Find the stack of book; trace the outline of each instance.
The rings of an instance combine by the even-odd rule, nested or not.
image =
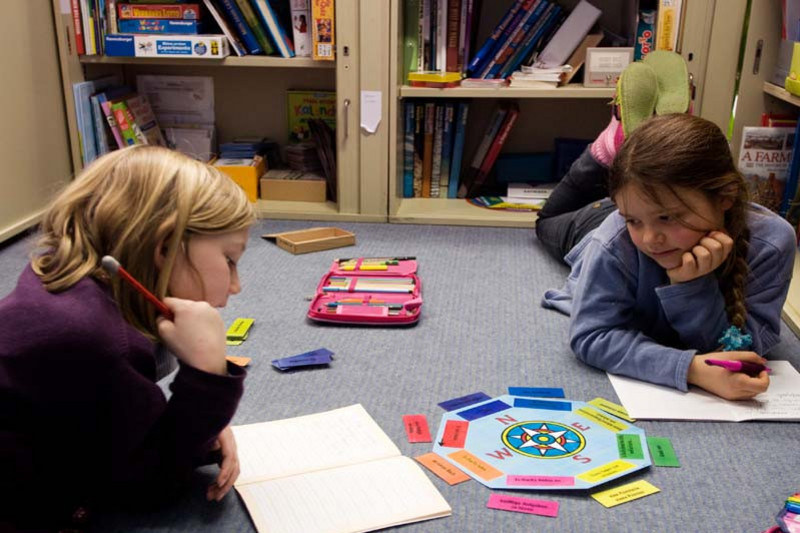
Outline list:
[[[80,55],[104,54],[117,56],[221,58],[231,53],[241,56],[250,54],[277,55],[286,58],[298,56],[312,56],[316,59],[334,59],[333,46],[334,13],[332,0],[197,0],[193,3],[189,0],[69,0],[72,18],[76,51]]]

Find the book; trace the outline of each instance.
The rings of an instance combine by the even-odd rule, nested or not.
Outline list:
[[[435,198],[439,198],[441,173],[443,137],[444,107],[443,103],[437,103],[435,111],[434,132],[432,154],[432,166],[430,186],[430,197]]]
[[[422,184],[424,169],[424,163],[423,159],[425,142],[425,104],[418,101],[414,105],[415,110],[414,139],[413,187],[413,197],[422,197]]]
[[[155,19],[135,18],[137,19],[127,19],[119,21],[118,26],[120,33],[171,34],[200,34],[203,26],[201,21],[195,20]]]
[[[228,41],[224,35],[158,35],[136,34],[105,35],[105,54],[109,56],[124,57],[169,57],[221,59],[229,55]]]
[[[425,103],[424,122],[424,144],[422,160],[422,184],[421,197],[429,198],[431,193],[431,180],[433,168],[433,151],[435,131],[435,125],[436,105],[431,102]]]
[[[418,65],[419,56],[420,24],[419,20],[421,0],[404,0],[404,16],[403,45],[403,63],[402,80],[406,80],[408,76],[409,72],[421,70]]]
[[[126,99],[126,103],[137,126],[142,135],[140,139],[145,144],[161,146],[168,146],[162,134],[158,123],[150,105],[146,95],[142,94],[138,94],[130,98]]]
[[[141,5],[120,3],[118,6],[118,17],[120,21],[127,19],[174,19],[197,20],[201,19],[200,8],[198,4],[139,4]]]
[[[83,25],[80,8],[80,0],[71,0],[70,6],[72,18],[76,51],[79,56],[85,54],[85,50],[83,32]]]
[[[141,131],[137,131],[136,124],[124,100],[110,104],[111,108],[125,145],[130,146],[144,143],[142,139]]]
[[[563,65],[575,49],[589,32],[599,18],[602,12],[586,0],[581,0],[578,4],[568,15],[564,22],[542,51],[536,62],[536,66],[548,68]]]
[[[312,44],[311,41],[311,33],[309,30],[309,26],[311,19],[311,15],[310,0],[290,0],[292,24],[293,40],[295,55],[299,57],[310,57]]]
[[[557,182],[545,183],[537,183],[535,184],[527,183],[512,182],[507,184],[507,196],[515,198],[540,199],[547,199],[550,195],[557,184]]]
[[[469,102],[458,102],[458,109],[454,123],[454,135],[447,195],[448,198],[456,198],[459,185],[459,179],[461,171],[464,144],[466,132],[466,127],[468,116],[469,106]]]
[[[501,126],[492,142],[490,147],[478,171],[469,186],[467,196],[474,196],[485,183],[488,176],[520,112],[516,104],[509,105],[509,107]]]
[[[312,0],[312,58],[315,60],[335,60],[335,9],[334,0]]]
[[[510,57],[522,39],[539,17],[549,3],[545,0],[525,0],[519,12],[509,25],[495,48],[494,54],[482,67],[481,71],[476,73],[476,77],[485,78],[495,78],[505,63]],[[512,41],[516,43],[511,49]]]
[[[462,0],[448,0],[447,9],[446,42],[446,53],[445,70],[451,72],[460,72],[458,60],[459,33],[460,27],[460,19],[462,11]]]
[[[544,45],[554,32],[554,28],[562,13],[561,5],[550,3],[537,21],[528,32],[523,41],[515,51],[512,56],[501,69],[498,78],[505,78],[511,75],[523,62],[527,65],[534,63],[529,59],[537,54],[537,50],[544,47]]]
[[[637,24],[636,37],[634,45],[634,61],[638,61],[644,58],[648,53],[654,49],[655,43],[655,22],[657,13],[655,9],[640,7],[637,19]]]
[[[655,42],[655,50],[662,50],[675,51],[679,37],[680,29],[682,6],[682,0],[658,0],[656,23]]]
[[[105,93],[98,93],[97,96],[98,102],[107,122],[109,128],[115,141],[117,148],[122,148],[126,146],[125,140],[123,139],[115,118],[111,108],[111,104],[107,99]]]
[[[205,7],[217,24],[219,28],[228,40],[231,48],[237,56],[243,56],[248,53],[243,43],[211,0],[203,0]]]
[[[115,74],[94,80],[73,83],[73,96],[83,163],[85,165],[97,158],[97,143],[92,115],[91,95],[115,85],[121,85],[121,78]]]
[[[459,198],[466,198],[468,193],[471,189],[472,183],[476,176],[487,153],[505,118],[507,111],[504,106],[498,106],[493,114],[488,127],[485,131],[481,141],[473,156],[471,163],[466,175],[462,179],[459,185],[457,196]]]
[[[403,163],[403,197],[411,199],[414,195],[414,146],[415,124],[415,103],[409,99],[404,102],[404,137],[403,152],[404,156]]]
[[[800,184],[800,126],[796,125],[795,130],[794,140],[792,148],[792,155],[789,166],[787,176],[787,181],[779,212],[779,214],[787,219],[793,227],[797,228],[800,223]],[[800,229],[797,234],[800,236]]]
[[[506,12],[503,17],[469,63],[467,71],[472,76],[476,76],[482,69],[485,62],[490,60],[490,54],[493,54],[496,46],[508,26],[520,10],[524,0],[515,0]]]
[[[295,56],[294,46],[280,22],[275,10],[274,10],[270,0],[252,0],[254,10],[267,30],[275,47],[283,58],[290,58]]]
[[[84,55],[96,55],[97,51],[94,28],[93,7],[93,3],[89,0],[80,0],[80,8],[82,31],[84,46]]]
[[[95,94],[90,96],[93,125],[95,133],[97,155],[100,156],[109,152],[111,148],[109,145],[110,138],[107,134],[108,129],[106,117],[101,107],[99,98],[100,94]]]
[[[418,464],[401,454],[397,447],[359,403],[348,407],[294,418],[232,427],[237,444],[241,472],[234,486],[247,507],[257,531],[261,533],[319,532],[322,523],[328,533],[350,533],[370,531],[408,523],[451,515],[450,507]]]
[[[744,176],[750,190],[751,200],[778,213],[782,201],[786,184],[788,169],[791,160],[795,128],[784,128],[744,127],[742,131],[742,140],[739,154],[738,167]]]
[[[287,112],[289,139],[289,143],[297,143],[310,140],[310,129],[307,122],[311,119],[323,119],[331,129],[336,129],[336,93],[332,91],[314,91],[288,90],[287,95]]]
[[[247,50],[251,54],[261,54],[265,53],[260,44],[255,34],[248,24],[243,14],[239,8],[235,0],[213,0],[225,13],[229,21],[231,21]]]
[[[264,54],[271,55],[275,52],[273,47],[267,36],[267,29],[263,26],[248,0],[233,0],[238,7],[248,27],[253,34]]]
[[[439,197],[446,198],[448,194],[452,149],[455,125],[455,104],[452,102],[445,102],[444,107],[443,126],[442,131],[441,164],[439,186]]]
[[[800,388],[800,373],[787,361],[776,360],[768,362],[767,366],[771,368],[769,389],[751,400],[735,401],[725,400],[702,389],[691,386],[688,392],[683,392],[670,388],[618,375],[607,374],[622,404],[632,418],[648,420],[657,419],[680,420],[727,421],[736,422],[758,420],[769,420],[796,421],[800,420],[800,404],[797,392]]]

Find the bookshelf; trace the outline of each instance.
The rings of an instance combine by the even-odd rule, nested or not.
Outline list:
[[[389,0],[390,29],[388,39],[391,69],[389,86],[389,186],[388,218],[390,222],[515,227],[534,227],[536,218],[535,213],[492,210],[471,205],[465,199],[423,198],[404,198],[402,192],[403,158],[403,100],[417,98],[428,100],[442,98],[469,99],[470,106],[464,153],[469,155],[478,145],[492,109],[499,101],[514,100],[520,107],[521,113],[503,149],[504,153],[552,151],[554,138],[593,139],[606,125],[610,116],[609,104],[614,94],[614,88],[586,88],[578,84],[549,89],[513,88],[422,88],[405,85],[403,78],[403,0]],[[698,87],[695,109],[700,108],[706,71],[706,54],[709,44],[713,20],[718,10],[712,0],[699,0],[684,3],[686,9],[682,55],[688,60],[695,83]],[[638,2],[634,0],[592,0],[593,4],[603,11],[599,24],[617,35],[633,35]],[[477,34],[478,47],[482,43],[510,4],[511,0],[493,1],[483,0]],[[560,5],[570,11],[577,5],[577,0],[559,0]],[[461,165],[469,165],[469,159],[466,155]]]
[[[370,145],[371,139],[365,139],[359,129],[359,90],[363,88],[362,69],[380,68],[379,60],[367,50],[361,54],[360,17],[370,15],[369,0],[336,0],[337,61],[333,62],[271,56],[232,56],[219,60],[135,58],[98,56],[77,56],[72,45],[72,24],[68,2],[52,0],[62,77],[62,84],[74,173],[81,169],[80,147],[71,84],[111,73],[119,73],[127,84],[134,86],[137,74],[210,76],[214,82],[216,123],[218,142],[226,142],[241,136],[264,136],[275,140],[282,146],[287,143],[286,91],[290,89],[311,90],[335,90],[337,95],[337,201],[318,202],[256,201],[256,209],[259,217],[304,220],[382,222],[386,220],[386,172],[374,171],[381,166],[380,155]],[[370,148],[362,155],[363,144]]]

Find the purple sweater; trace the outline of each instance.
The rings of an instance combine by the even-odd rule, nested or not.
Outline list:
[[[87,277],[68,290],[55,294],[48,293],[29,266],[24,270],[14,291],[0,301],[0,465],[4,465],[0,481],[0,527],[8,516],[17,516],[16,521],[49,523],[71,513],[77,505],[92,505],[102,501],[158,503],[167,499],[209,455],[209,450],[221,430],[230,422],[242,394],[245,371],[229,364],[227,376],[213,375],[182,364],[171,386],[172,394],[168,402],[155,380],[155,345],[123,319],[106,287]]]

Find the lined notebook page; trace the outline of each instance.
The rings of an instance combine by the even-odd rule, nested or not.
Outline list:
[[[345,408],[289,419],[232,427],[237,444],[241,473],[236,483],[236,487],[256,481],[277,478],[400,455],[400,451],[359,403]]]
[[[246,504],[257,530],[263,533],[353,533],[370,531],[395,525],[451,515],[450,507],[419,466],[408,457],[399,456],[391,458],[244,485],[237,484],[237,489]]]

